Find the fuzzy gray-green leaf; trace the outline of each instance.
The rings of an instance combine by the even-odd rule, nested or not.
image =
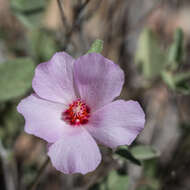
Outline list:
[[[166,57],[166,56],[162,50],[158,38],[154,32],[150,29],[149,28],[145,28],[140,35],[137,51],[135,57],[135,62],[142,70],[142,72],[146,79],[147,78],[152,78],[158,76],[164,68],[167,62]]]
[[[35,65],[34,64],[32,60],[27,58],[18,58],[16,59],[11,60],[1,63],[0,64],[0,102],[6,101],[16,97],[24,95],[26,92],[26,91],[30,89]]]
[[[141,160],[146,160],[158,157],[160,155],[159,151],[158,151],[152,147],[147,145],[139,145],[132,147],[130,151],[135,158]]]

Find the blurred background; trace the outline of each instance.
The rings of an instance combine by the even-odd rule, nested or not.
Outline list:
[[[0,0],[0,190],[29,190],[33,189],[42,190],[190,190],[190,185],[190,51],[190,0],[184,0],[50,0]],[[122,147],[116,151],[112,151],[102,146],[103,161],[95,171],[84,176],[79,174],[71,175],[65,175],[55,170],[50,163],[46,166],[38,179],[38,184],[34,185],[33,182],[46,159],[46,146],[45,142],[31,135],[24,134],[24,119],[16,110],[17,103],[32,92],[31,83],[36,65],[50,59],[56,51],[66,51],[75,58],[86,53],[96,38],[104,41],[104,46],[102,54],[121,66],[125,73],[125,84],[120,98],[138,100],[141,104],[146,113],[146,125],[144,130],[130,148]]]

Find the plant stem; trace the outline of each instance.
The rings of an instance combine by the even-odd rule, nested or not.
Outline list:
[[[40,179],[47,166],[48,165],[50,160],[49,161],[49,157],[48,156],[38,171],[37,174],[34,179],[30,184],[27,189],[30,190],[34,190],[34,189],[39,182]]]
[[[59,8],[61,16],[63,27],[68,28],[69,26],[67,22],[66,16],[65,16],[64,12],[64,8],[62,4],[62,1],[61,0],[57,0],[57,1]]]

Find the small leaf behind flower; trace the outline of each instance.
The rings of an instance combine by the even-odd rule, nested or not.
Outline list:
[[[142,160],[146,160],[155,158],[160,156],[160,152],[155,149],[151,146],[147,145],[139,145],[132,147],[131,150],[130,149],[132,155],[137,159]]]
[[[95,40],[91,46],[91,47],[88,52],[89,53],[93,53],[93,52],[97,53],[101,53],[103,49],[103,41],[98,39],[96,40]]]

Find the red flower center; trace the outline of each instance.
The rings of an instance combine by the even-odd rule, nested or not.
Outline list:
[[[73,103],[69,105],[69,107],[66,111],[62,113],[62,119],[71,125],[75,126],[80,125],[87,124],[88,122],[88,121],[90,114],[90,110],[88,106],[83,101],[79,99],[77,99],[77,100],[73,102]]]

